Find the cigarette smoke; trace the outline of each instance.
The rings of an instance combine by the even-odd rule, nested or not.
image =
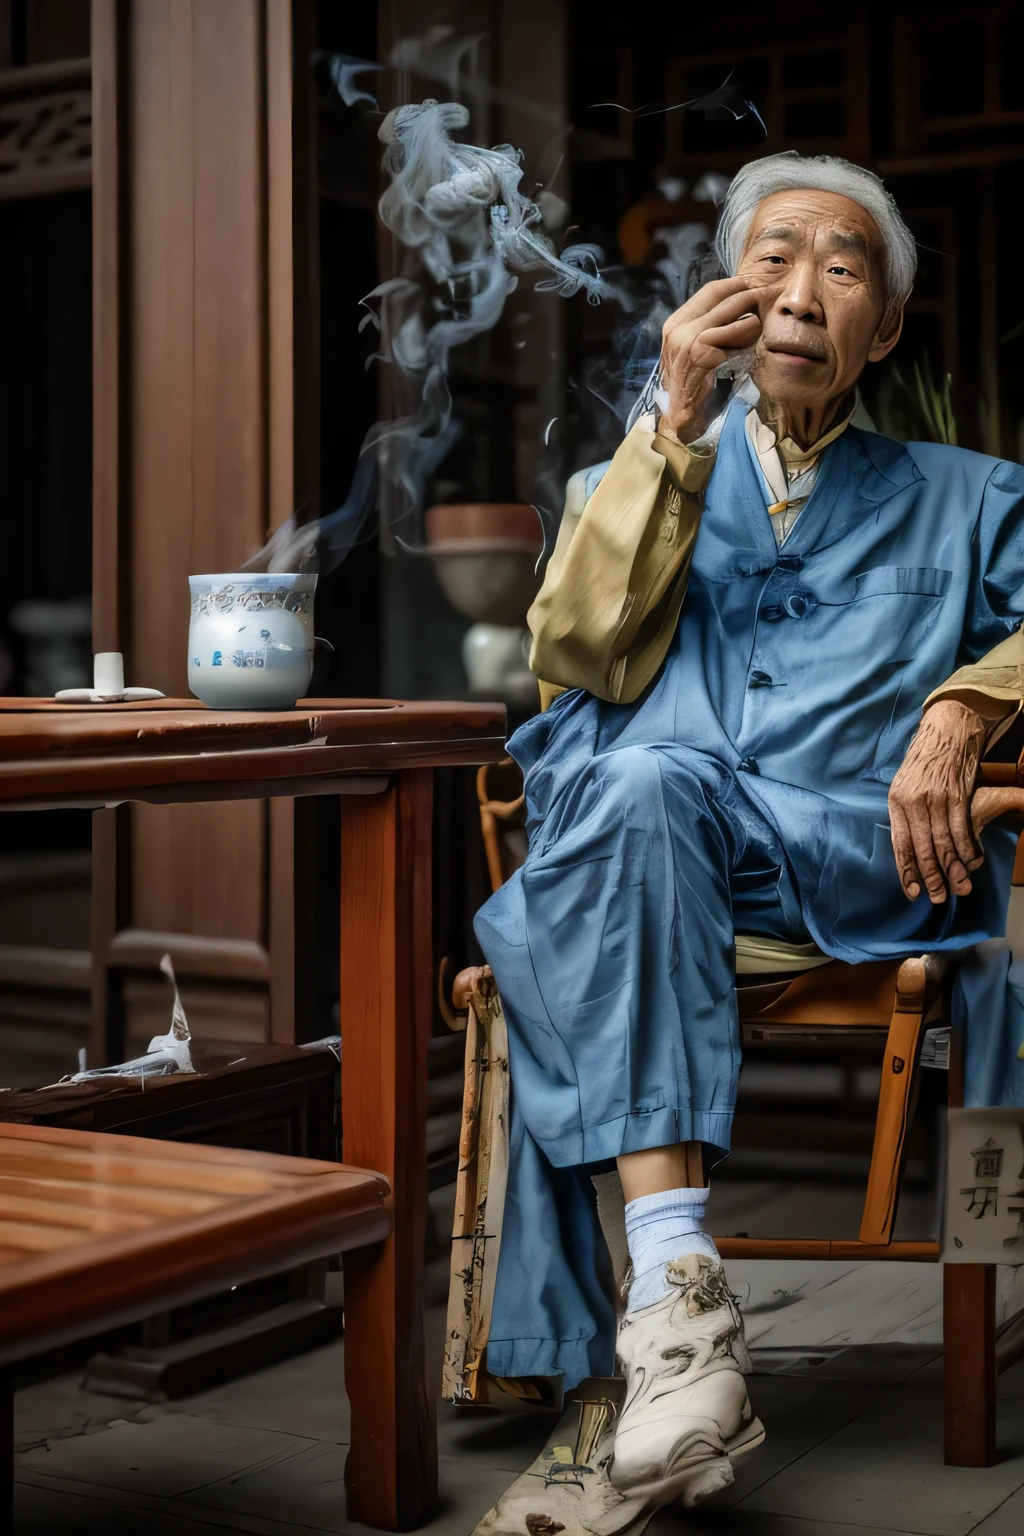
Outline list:
[[[429,101],[398,107],[384,118],[378,136],[385,146],[383,167],[391,182],[378,204],[382,221],[400,244],[418,256],[430,285],[400,276],[380,284],[362,301],[368,310],[361,325],[375,324],[382,338],[377,360],[396,369],[416,404],[405,416],[377,423],[365,437],[350,492],[343,506],[324,518],[301,525],[295,517],[276,531],[249,568],[302,570],[318,559],[322,571],[334,569],[365,533],[379,498],[380,482],[387,482],[387,516],[380,529],[382,547],[389,551],[417,540],[425,483],[458,439],[447,375],[451,351],[496,326],[522,272],[546,273],[535,288],[569,297],[584,292],[591,303],[621,295],[601,274],[602,251],[589,242],[572,245],[558,253],[544,229],[542,208],[522,191],[522,154],[508,143],[488,149],[455,141],[451,134],[468,126],[470,113],[461,103]]]

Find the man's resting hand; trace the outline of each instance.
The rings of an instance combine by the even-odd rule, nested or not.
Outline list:
[[[908,899],[915,899],[924,887],[934,905],[945,901],[948,889],[958,896],[966,896],[972,889],[969,873],[979,868],[984,859],[972,833],[970,800],[987,729],[983,718],[958,700],[940,698],[925,711],[919,728],[889,791],[889,807],[892,842],[901,882]]]

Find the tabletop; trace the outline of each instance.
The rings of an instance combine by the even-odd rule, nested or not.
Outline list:
[[[327,1162],[233,1149],[154,1141],[137,1137],[0,1123],[0,1364],[225,1288],[387,1236],[392,1223],[385,1202],[390,1186],[380,1174]]]
[[[42,808],[51,805],[105,805],[123,799],[161,801],[329,792],[341,778],[370,780],[403,768],[482,764],[504,755],[505,711],[503,704],[368,699],[304,700],[288,711],[216,711],[191,700],[164,699],[143,704],[61,705],[52,700],[0,699],[0,803]]]

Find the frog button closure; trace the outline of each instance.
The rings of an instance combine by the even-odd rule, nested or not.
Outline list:
[[[782,601],[782,607],[785,613],[796,619],[803,619],[816,605],[816,601],[810,592],[797,591],[786,596]]]

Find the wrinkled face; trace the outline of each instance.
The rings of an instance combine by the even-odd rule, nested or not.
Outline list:
[[[809,188],[774,193],[757,206],[738,272],[761,294],[758,306],[763,332],[755,348],[754,380],[762,394],[793,412],[836,403],[852,388],[867,362],[881,360],[898,339],[902,315],[882,319],[886,306],[883,240],[871,215],[857,202],[837,194]]]

